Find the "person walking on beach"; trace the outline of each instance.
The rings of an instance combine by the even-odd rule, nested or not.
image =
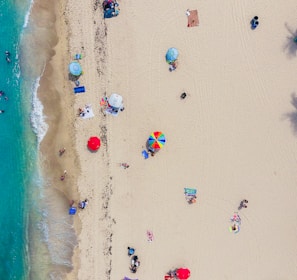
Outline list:
[[[239,210],[243,208],[247,208],[247,206],[248,200],[245,199],[241,201],[239,207],[238,208]]]
[[[63,175],[61,175],[60,180],[63,181],[64,181],[66,176],[67,172],[65,169]]]
[[[125,163],[122,163],[119,165],[125,169],[129,168],[129,164]]]
[[[59,156],[62,156],[65,152],[66,150],[63,146],[63,148],[59,150]]]
[[[84,209],[88,204],[88,199],[83,200],[85,201],[80,201],[78,205],[78,206],[80,209]]]

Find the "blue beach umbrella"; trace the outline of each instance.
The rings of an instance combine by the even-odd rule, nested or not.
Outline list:
[[[81,75],[82,71],[81,65],[77,62],[71,62],[69,65],[69,71],[72,75],[77,76]]]
[[[176,60],[177,60],[179,53],[177,49],[175,48],[169,48],[166,54],[166,59],[167,63],[171,63],[175,61]]]

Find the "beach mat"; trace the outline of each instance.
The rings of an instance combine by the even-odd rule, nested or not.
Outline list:
[[[83,86],[78,86],[80,87],[76,87],[73,89],[75,94],[82,93],[86,92],[85,91],[85,87]]]
[[[189,12],[190,14],[188,17],[188,25],[186,26],[191,27],[198,26],[199,24],[198,11],[196,10],[192,10]]]
[[[91,105],[86,105],[84,110],[82,114],[81,113],[81,118],[86,119],[94,117],[94,115],[93,111],[91,107]]]

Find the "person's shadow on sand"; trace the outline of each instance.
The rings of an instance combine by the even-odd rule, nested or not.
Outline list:
[[[294,31],[293,29],[289,27],[287,23],[285,23],[285,26],[289,34],[286,39],[287,39],[283,49],[288,54],[286,55],[290,58],[296,57],[297,55],[297,30]]]
[[[285,115],[285,119],[289,119],[291,123],[291,126],[295,135],[297,135],[297,97],[295,92],[294,91],[291,95],[291,103],[293,106],[295,110]]]

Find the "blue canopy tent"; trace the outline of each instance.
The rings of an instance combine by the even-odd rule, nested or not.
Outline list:
[[[75,62],[71,62],[69,65],[69,72],[74,76],[78,76],[82,74],[82,70],[81,66],[78,62],[74,61]]]
[[[179,53],[177,49],[175,48],[169,48],[166,54],[166,59],[167,63],[171,64],[172,63],[177,60]]]

